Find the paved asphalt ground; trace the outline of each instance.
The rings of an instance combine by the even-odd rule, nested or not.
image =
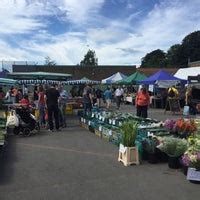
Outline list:
[[[200,195],[200,185],[188,182],[181,171],[169,169],[166,163],[162,164],[151,164],[144,162],[138,166],[125,167],[117,161],[118,151],[117,147],[99,138],[80,127],[77,119],[74,117],[68,119],[68,127],[57,133],[50,133],[46,131],[42,131],[38,134],[30,137],[23,137],[9,136],[8,141],[8,145],[5,150],[0,156],[0,200],[101,200],[105,199],[122,200],[175,200],[179,199],[184,200],[190,200],[199,199]],[[149,116],[157,119],[176,118],[181,116],[175,115],[164,115],[163,110],[153,109],[149,111]],[[134,112],[133,106],[128,105],[122,107],[121,110]]]

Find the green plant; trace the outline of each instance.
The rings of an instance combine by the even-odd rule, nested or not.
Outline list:
[[[122,144],[127,147],[131,147],[135,146],[135,140],[137,135],[137,131],[138,125],[135,121],[128,121],[124,122],[120,128],[120,130],[122,134]]]
[[[158,148],[163,152],[165,152],[168,156],[173,157],[179,157],[184,154],[184,153],[187,149],[187,141],[184,139],[175,138],[171,137],[164,137],[160,145],[156,147]]]
[[[154,154],[156,152],[156,148],[159,143],[158,139],[154,137],[149,136],[151,137],[146,138],[142,141],[142,145],[145,151],[151,154]]]

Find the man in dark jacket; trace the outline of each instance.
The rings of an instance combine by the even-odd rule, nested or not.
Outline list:
[[[88,114],[87,113],[87,111],[91,112],[93,102],[92,95],[92,88],[87,84],[84,89],[83,92],[83,97],[84,111],[84,115]]]
[[[58,90],[55,87],[55,85],[51,85],[51,86],[48,90],[47,88],[46,95],[46,102],[48,113],[48,117],[49,129],[53,132],[54,127],[53,120],[53,115],[54,117],[55,122],[56,130],[59,131],[59,115],[58,100],[60,95]]]

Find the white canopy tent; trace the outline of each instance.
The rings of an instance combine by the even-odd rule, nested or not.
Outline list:
[[[127,76],[119,72],[116,73],[111,76],[107,78],[102,80],[101,82],[105,84],[111,84],[116,83],[116,82],[121,80],[127,78]]]
[[[174,76],[178,78],[187,80],[188,78],[188,76],[196,76],[200,74],[200,67],[192,67],[188,68],[182,68],[177,71],[174,75]]]

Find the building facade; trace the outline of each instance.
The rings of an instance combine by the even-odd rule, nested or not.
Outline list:
[[[13,72],[38,72],[43,71],[41,72],[46,72],[63,73],[72,74],[72,79],[80,79],[84,77],[86,77],[92,80],[101,80],[110,76],[114,74],[115,73],[120,72],[128,76],[129,75],[133,74],[136,70],[136,66],[132,65],[127,66],[127,65],[120,66],[118,65],[103,65],[93,66],[65,65],[48,66],[42,65],[13,65]]]

